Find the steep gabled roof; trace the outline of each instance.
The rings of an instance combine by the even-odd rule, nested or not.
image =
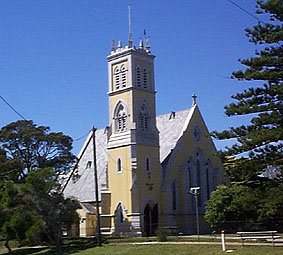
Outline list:
[[[191,119],[195,106],[193,106],[193,107],[189,109],[176,112],[173,112],[166,114],[158,116],[156,120],[158,130],[159,130],[160,155],[160,162],[162,163],[170,153],[175,147],[177,143],[177,142],[183,134],[183,133],[186,129]]]
[[[75,197],[81,202],[91,202],[95,201],[95,188],[93,166],[92,162],[90,167],[88,164],[89,161],[93,162],[93,152],[92,133],[90,133],[83,146],[78,156],[79,160],[77,169],[73,170],[70,174],[67,179],[69,179],[65,186],[64,193],[65,197]],[[170,153],[175,147],[178,141],[187,127],[190,121],[195,108],[194,105],[191,109],[184,110],[170,113],[158,116],[156,119],[157,127],[159,131],[160,149],[160,160],[162,164]],[[96,148],[97,166],[99,189],[103,186],[106,186],[107,180],[107,171],[108,155],[107,151],[108,129],[100,129],[96,131]],[[100,191],[99,192],[99,201],[100,199]],[[77,173],[79,177],[76,178]]]
[[[87,213],[92,214],[96,214],[96,209],[91,203],[83,202],[81,204],[83,208],[84,208]]]
[[[68,183],[65,184],[64,195],[66,197],[73,197],[77,198],[81,202],[90,202],[95,201],[95,184],[94,180],[93,159],[93,151],[92,132],[91,132],[85,142],[78,156],[79,161],[76,168],[70,174],[69,178]],[[108,159],[107,146],[107,141],[108,133],[107,129],[100,129],[96,131],[96,154],[98,183],[99,191],[102,186],[106,186],[106,176],[107,176],[106,172]],[[100,191],[99,193],[99,201],[100,199]]]

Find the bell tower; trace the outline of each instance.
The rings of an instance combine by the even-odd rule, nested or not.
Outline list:
[[[154,80],[154,60],[155,56],[151,54],[149,39],[145,43],[141,40],[138,47],[133,46],[130,33],[128,44],[125,48],[119,40],[117,48],[113,40],[111,53],[108,57],[108,73],[109,85],[108,83],[110,136],[108,142],[108,151],[109,155],[108,170],[108,186],[111,197],[110,202],[111,234],[129,232],[135,235],[143,233],[146,234],[153,234],[158,225],[161,177],[161,168],[159,158],[159,137],[156,125],[155,85]]]

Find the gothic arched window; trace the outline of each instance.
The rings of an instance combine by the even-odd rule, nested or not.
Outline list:
[[[137,66],[136,69],[136,86],[139,87],[141,86],[141,70],[140,66]]]
[[[141,108],[138,116],[139,120],[139,125],[138,125],[140,130],[144,131],[148,131],[149,129],[149,115],[147,109],[147,108],[144,103]]]
[[[200,163],[200,162],[201,161],[197,160],[196,165],[196,172],[197,182],[196,186],[199,187],[201,187],[201,177],[200,170],[201,172],[200,166],[201,168]],[[198,207],[201,207],[202,202],[201,201],[201,193],[198,198]]]
[[[114,71],[114,79],[115,79],[114,81],[115,85],[115,89],[119,89],[120,87],[120,70],[118,66],[117,66]]]
[[[115,214],[116,220],[118,224],[123,223],[125,220],[124,211],[124,207],[123,209],[122,203],[119,203],[116,210],[115,209]]]
[[[172,209],[174,212],[177,208],[177,193],[175,180],[172,184]]]
[[[145,89],[148,88],[148,73],[146,68],[143,68],[143,86]]]
[[[190,189],[193,185],[192,178],[192,173],[191,164],[192,160],[190,157],[187,162],[188,179],[188,185]]]
[[[196,170],[197,182],[196,186],[197,184],[197,187],[200,187],[201,183],[200,176],[200,162],[201,161],[197,160],[196,165]]]
[[[209,174],[209,170],[210,169],[206,168],[206,180],[207,188],[206,186],[207,195],[206,193],[207,197],[207,201],[210,197],[210,187]]]
[[[126,87],[127,83],[127,69],[125,65],[122,65],[121,68],[121,84],[123,88]]]
[[[120,133],[118,132],[123,132],[127,131],[127,122],[128,112],[125,105],[120,102],[120,103],[116,106],[114,114],[115,124],[115,132]]]

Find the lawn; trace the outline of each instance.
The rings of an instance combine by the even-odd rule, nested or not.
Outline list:
[[[175,245],[169,244],[163,243],[165,244],[149,244],[145,245],[125,244],[106,244],[101,247],[90,247],[94,245],[91,244],[79,246],[69,246],[64,248],[64,254],[93,255],[91,254],[100,255],[132,255],[162,255],[199,255],[203,254],[208,255],[212,255],[227,254],[221,251],[221,245],[193,245],[181,244]],[[253,254],[260,255],[279,255],[283,254],[283,247],[261,246],[247,246],[243,247],[239,246],[231,246],[226,248],[232,250],[233,250],[232,254],[239,255],[249,255]],[[13,252],[13,254],[22,255],[39,255],[54,255],[57,253],[55,251],[50,249],[44,248],[22,248]],[[5,249],[0,248],[0,254],[7,254]]]

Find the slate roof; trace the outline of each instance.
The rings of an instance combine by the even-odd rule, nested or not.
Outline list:
[[[80,203],[82,204],[82,205],[88,213],[92,214],[96,214],[96,209],[92,204],[85,202]]]
[[[176,112],[173,112],[166,114],[158,116],[156,120],[158,130],[159,130],[160,153],[160,159],[161,163],[162,163],[174,148],[177,142],[182,135],[186,128],[187,127],[192,115],[194,108],[195,107],[193,107],[189,109]]]
[[[91,202],[95,201],[95,191],[94,178],[93,165],[89,166],[88,161],[93,161],[93,145],[91,137],[93,135],[90,133],[78,156],[79,160],[77,171],[79,178],[75,178],[76,175],[74,171],[68,177],[69,180],[65,187],[64,193],[65,197],[76,197],[81,202]],[[195,107],[186,110],[168,113],[163,115],[157,116],[156,121],[159,132],[160,150],[160,161],[162,163],[174,148],[177,142],[182,135],[188,125]],[[99,196],[101,187],[106,186],[107,178],[107,171],[108,155],[107,151],[108,129],[100,129],[96,131],[96,149],[97,165],[99,188]]]
[[[73,197],[77,198],[81,202],[90,202],[95,201],[95,187],[93,165],[93,150],[92,133],[91,131],[78,156],[79,161],[78,164],[78,168],[71,172],[72,176],[68,176],[69,180],[65,187],[64,194],[65,197]],[[101,187],[106,186],[106,175],[106,168],[108,160],[107,144],[108,131],[106,127],[105,129],[100,129],[96,131],[96,156],[98,177],[99,195],[99,201],[100,199],[100,191]],[[89,166],[89,160],[92,163]],[[79,177],[75,178],[77,174]]]

